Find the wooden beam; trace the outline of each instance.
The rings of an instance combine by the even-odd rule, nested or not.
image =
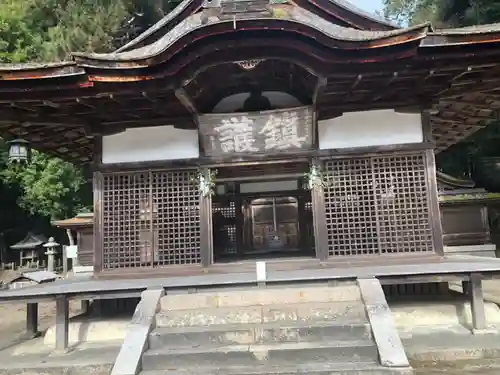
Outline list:
[[[319,76],[316,83],[312,98],[312,104],[315,105],[316,105],[318,98],[319,97],[326,86],[328,82],[328,79],[324,77],[320,76]]]
[[[308,163],[312,158],[325,159],[343,159],[347,157],[365,157],[377,155],[381,153],[406,152],[410,153],[435,148],[435,143],[424,142],[422,143],[417,143],[393,145],[375,146],[320,150],[311,150],[289,154],[270,155],[256,154],[251,154],[239,156],[234,155],[226,157],[205,157],[167,161],[155,161],[135,163],[133,162],[129,163],[105,164],[99,166],[99,170],[103,172],[134,170],[146,168],[163,168],[182,169],[188,167],[197,167],[201,166],[209,168],[230,167],[268,163],[285,162],[303,162]]]
[[[75,101],[79,104],[86,107],[93,109],[95,109],[95,106],[88,103],[85,99],[81,98],[76,98]]]
[[[102,121],[91,118],[81,118],[77,121],[69,119],[65,122],[63,118],[54,118],[51,116],[37,116],[29,117],[0,109],[0,124],[22,126],[22,124],[27,124],[35,126],[60,127],[67,128],[78,128],[83,129],[90,123],[99,124],[104,128],[108,127],[129,128],[146,127],[167,125],[171,125],[181,129],[193,129],[196,127],[192,118],[184,116],[178,117],[161,117],[145,119],[137,119],[133,120],[127,119],[122,119],[114,121]]]
[[[181,103],[192,115],[196,116],[198,115],[198,111],[193,101],[190,97],[186,90],[184,88],[180,88],[176,90],[175,91],[175,95],[177,98]]]
[[[451,100],[447,99],[439,100],[438,105],[445,105],[449,106],[460,105],[481,109],[486,109],[493,110],[498,108],[493,108],[491,103],[487,103],[486,100],[491,100],[494,104],[496,106],[500,107],[500,102],[495,103],[496,99],[489,99],[487,95],[486,97],[481,97],[481,101],[476,101],[472,100],[462,99]]]
[[[136,120],[107,121],[104,121],[100,123],[104,129],[106,127],[111,128],[115,127],[122,128],[120,127],[129,128],[152,127],[159,126],[165,126],[169,125],[179,129],[195,129],[196,125],[191,117],[159,117],[159,118]]]
[[[470,120],[464,121],[452,118],[445,118],[433,116],[432,121],[437,124],[445,124],[450,126],[467,127],[473,127],[482,128],[486,125],[479,125],[475,123],[471,124],[472,123],[468,122]]]
[[[43,100],[42,103],[46,106],[54,108],[60,108],[61,106],[61,104],[53,102],[54,101]]]
[[[376,102],[386,96],[388,90],[387,89],[399,76],[399,72],[394,72],[389,80],[377,90],[378,94],[373,96],[371,99],[372,102]]]
[[[154,103],[156,102],[156,100],[150,97],[148,93],[143,91],[141,94],[142,96],[151,102]]]
[[[23,111],[32,112],[39,112],[35,108],[27,106],[24,104],[20,105],[22,104],[14,103],[10,103],[10,107],[12,108],[19,109]]]

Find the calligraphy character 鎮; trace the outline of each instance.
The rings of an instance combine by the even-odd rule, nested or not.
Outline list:
[[[299,148],[307,141],[306,137],[300,137],[298,133],[298,127],[299,119],[296,111],[292,112],[286,111],[280,116],[272,114],[270,116],[264,127],[258,133],[265,135],[265,149],[267,150],[272,149],[283,150],[291,148]]]

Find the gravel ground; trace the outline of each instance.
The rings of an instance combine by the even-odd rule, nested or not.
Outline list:
[[[24,333],[26,325],[26,304],[0,303],[0,350],[18,342],[19,336]],[[44,331],[55,323],[55,302],[50,303],[40,303],[38,308],[39,318],[39,330]],[[70,304],[70,317],[79,314],[80,305],[79,301],[72,301]]]

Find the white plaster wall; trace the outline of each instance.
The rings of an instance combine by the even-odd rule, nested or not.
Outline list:
[[[240,111],[245,101],[250,95],[250,93],[239,93],[227,97],[221,100],[214,108],[212,112],[215,113],[226,113]],[[273,108],[277,109],[292,108],[302,106],[303,104],[299,102],[296,98],[286,93],[275,91],[266,91],[261,94],[269,99]]]
[[[319,149],[334,149],[375,146],[395,144],[418,143],[423,142],[423,133],[421,123],[421,117],[419,113],[399,113],[392,110],[379,110],[375,111],[370,111],[346,113],[340,117],[318,122],[318,127]]]
[[[102,146],[102,160],[103,164],[149,161],[179,159],[198,158],[199,154],[198,135],[197,130],[192,130],[176,129],[172,126],[156,126],[158,127],[136,128],[128,129],[124,132],[117,134],[103,137]]]

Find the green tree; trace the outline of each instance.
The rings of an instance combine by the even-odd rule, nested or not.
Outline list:
[[[120,0],[36,0],[33,8],[32,19],[37,21],[45,19],[43,28],[44,36],[44,41],[41,46],[41,52],[38,58],[45,61],[64,60],[69,59],[71,52],[77,51],[82,52],[110,52],[113,48],[113,36],[119,29],[124,19],[128,18],[127,4]]]
[[[69,59],[71,52],[112,52],[117,46],[117,40],[124,44],[167,14],[179,2],[167,0],[3,0],[0,9],[0,63],[21,63],[39,61],[56,61]],[[39,152],[34,152],[31,164],[23,167],[6,164],[6,145],[0,142],[0,190],[2,197],[10,202],[18,202],[20,207],[32,214],[57,219],[73,216],[79,210],[91,205],[91,188],[87,177],[81,169],[61,160]],[[2,210],[7,208],[6,202],[2,202]],[[0,225],[0,230],[12,224]]]
[[[384,13],[386,18],[396,21],[402,25],[418,24],[428,20],[437,28],[452,28],[500,22],[500,2],[496,0],[384,0]],[[438,167],[444,172],[459,177],[470,177],[473,161],[476,157],[487,156],[498,156],[499,128],[499,121],[492,121],[486,129],[482,130],[465,140],[438,154],[436,160]]]
[[[28,16],[28,12],[32,2],[31,0],[3,0],[0,10],[0,63],[19,63],[37,59],[37,53],[40,49],[42,41],[36,29],[32,28],[29,22],[25,22]]]
[[[431,0],[383,0],[384,8],[384,16],[388,19],[402,26],[408,26],[426,23],[426,22],[439,23],[439,20],[437,19],[439,2]]]
[[[91,202],[91,190],[88,182],[81,170],[69,163],[34,150],[31,162],[27,165],[8,164],[3,171],[1,176],[5,185],[12,186],[19,186],[22,192],[18,199],[19,205],[31,214],[36,214],[55,219],[61,219],[73,216],[79,211],[87,207]]]
[[[110,52],[117,48],[117,39],[122,44],[127,42],[173,9],[178,4],[180,0],[22,0],[2,0],[7,3],[0,8],[0,54],[1,62],[54,61],[69,59],[71,52]],[[133,27],[133,32],[129,32]]]
[[[496,0],[390,0],[384,0],[384,13],[387,18],[395,21],[402,25],[410,25],[430,21],[436,27],[440,28],[447,27],[458,27],[492,23],[500,21],[500,3]]]

